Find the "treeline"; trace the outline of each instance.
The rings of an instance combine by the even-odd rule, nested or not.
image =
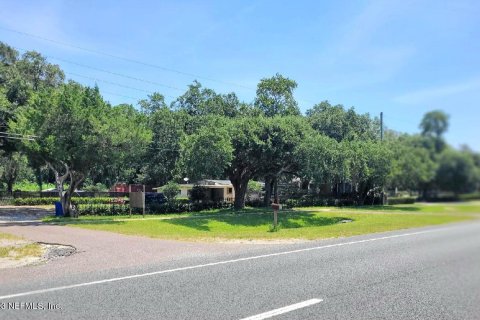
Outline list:
[[[297,180],[300,188],[309,186],[312,194],[322,189],[338,193],[338,185],[349,185],[349,196],[361,205],[367,198],[388,188],[421,192],[425,195],[440,190],[462,193],[479,190],[480,177],[480,155],[468,149],[456,150],[446,145],[443,136],[448,127],[448,117],[439,110],[426,114],[420,126],[421,131],[417,136],[386,131],[384,141],[380,140],[380,123],[378,118],[323,101],[315,105],[302,116],[293,94],[297,83],[279,74],[260,80],[254,101],[250,103],[240,101],[234,93],[220,94],[194,81],[185,92],[169,105],[159,92],[139,101],[139,109],[129,104],[113,106],[103,99],[97,87],[91,88],[72,81],[66,81],[63,71],[36,52],[27,52],[22,55],[4,43],[0,43],[1,180],[5,189],[11,192],[15,181],[25,179],[35,180],[39,185],[47,181],[56,183],[67,216],[73,191],[81,186],[101,184],[109,186],[117,182],[140,183],[161,186],[171,181],[181,182],[185,176],[192,181],[208,178],[229,178],[235,189],[235,208],[243,208],[249,180],[265,181],[265,204],[278,192],[279,183]]]

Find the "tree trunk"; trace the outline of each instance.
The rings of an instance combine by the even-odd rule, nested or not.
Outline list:
[[[239,172],[235,172],[230,175],[230,181],[231,181],[235,191],[234,208],[235,210],[239,210],[245,208],[245,197],[249,180],[250,180],[250,174],[244,170],[245,171]]]
[[[60,201],[61,202],[64,216],[68,216],[66,214],[66,204],[64,190],[64,183],[67,178],[70,174],[70,170],[68,166],[65,164],[63,164],[65,168],[66,171],[64,175],[60,175],[59,171],[50,163],[46,161],[47,166],[54,172],[55,178],[55,182]]]
[[[40,168],[35,168],[35,175],[36,181],[40,191],[41,192],[43,188],[42,179],[42,172]]]
[[[10,194],[14,193],[13,192],[13,185],[15,180],[13,179],[8,179],[7,182],[7,192]]]
[[[273,182],[274,178],[272,176],[269,176],[265,177],[265,187],[264,202],[264,206],[267,207],[270,205],[271,198],[273,186]]]
[[[73,212],[72,210],[72,206],[71,199],[75,191],[80,184],[83,180],[84,179],[84,175],[80,173],[73,171],[69,171],[70,180],[70,184],[68,190],[64,193],[63,200],[64,207],[63,208],[64,212],[64,216],[69,217],[78,217],[77,212]]]
[[[275,203],[280,203],[278,190],[278,179],[276,176],[273,183],[274,202]]]

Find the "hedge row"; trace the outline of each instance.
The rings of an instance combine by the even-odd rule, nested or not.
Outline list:
[[[347,199],[325,198],[309,198],[305,199],[287,199],[283,205],[286,208],[300,207],[321,206],[352,206],[357,204],[355,200],[351,199]]]
[[[115,204],[79,204],[77,207],[79,215],[106,215],[110,216],[117,215],[126,215],[130,213],[130,209],[129,205]]]
[[[416,197],[389,197],[388,200],[388,204],[390,205],[409,204],[414,204],[416,201]]]
[[[222,202],[214,202],[192,203],[180,200],[180,201],[169,202],[161,204],[152,204],[147,206],[146,213],[151,214],[183,213],[200,211],[204,210],[215,209],[231,208],[233,204]],[[129,205],[115,204],[78,204],[78,211],[79,215],[104,215],[108,216],[113,215],[125,215],[130,213],[130,209]],[[141,213],[140,209],[135,209],[132,213]]]
[[[476,192],[478,193],[465,194],[459,195],[459,199],[463,201],[480,200],[480,192]]]
[[[20,206],[29,205],[27,206],[44,205],[53,205],[56,201],[60,201],[58,197],[46,197],[42,198],[17,198],[13,199],[13,205]],[[78,204],[109,204],[118,201],[118,198],[100,197],[95,198],[89,197],[73,197],[71,202]],[[126,199],[120,199],[123,201],[127,200]]]
[[[151,214],[181,213],[192,212],[196,212],[204,210],[232,208],[232,204],[225,202],[197,202],[191,203],[187,201],[174,201],[161,204],[152,204],[148,206],[146,211]]]

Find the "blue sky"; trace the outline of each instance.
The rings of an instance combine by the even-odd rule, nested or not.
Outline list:
[[[67,73],[67,77],[88,85],[98,84],[105,98],[114,104],[125,102],[132,103],[155,91],[162,93],[170,101],[184,92],[188,84],[197,79],[205,86],[223,93],[234,91],[243,101],[252,102],[259,79],[280,73],[297,81],[296,97],[303,112],[322,100],[355,107],[357,111],[377,115],[383,110],[387,127],[404,132],[416,132],[423,114],[436,108],[449,113],[451,126],[446,138],[453,145],[467,144],[480,152],[479,127],[480,107],[480,1],[470,1],[261,1],[47,1],[2,0],[0,15],[0,40],[20,49],[34,49],[46,55],[51,62],[59,64]],[[59,44],[64,43],[144,62],[140,64]],[[141,81],[91,69],[92,67],[145,80]],[[53,42],[18,33],[11,30],[30,34],[57,41]]]

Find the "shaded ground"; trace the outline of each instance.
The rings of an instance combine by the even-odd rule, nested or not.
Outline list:
[[[54,209],[50,206],[44,206],[40,207],[36,206],[0,206],[0,223],[8,221],[27,221],[38,220],[46,216],[54,214]]]

